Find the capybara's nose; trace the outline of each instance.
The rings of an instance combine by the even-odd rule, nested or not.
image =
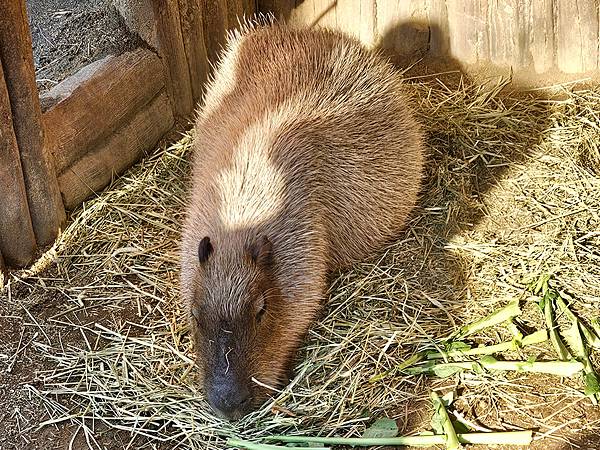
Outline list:
[[[208,399],[211,406],[214,410],[229,419],[238,419],[246,413],[251,402],[250,391],[244,384],[227,381],[224,381],[212,384],[208,389]]]

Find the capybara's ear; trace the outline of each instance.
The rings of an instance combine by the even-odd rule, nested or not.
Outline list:
[[[207,261],[209,257],[213,250],[213,247],[208,236],[205,236],[200,242],[198,248],[198,255],[200,263],[203,263]]]
[[[266,266],[270,264],[272,255],[272,244],[268,238],[264,235],[259,235],[256,239],[251,245],[249,251],[251,257],[253,261],[257,264],[261,266]]]

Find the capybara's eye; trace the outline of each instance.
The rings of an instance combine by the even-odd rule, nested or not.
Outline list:
[[[267,306],[263,295],[261,295],[258,305],[256,316],[256,322],[260,322],[264,315]]]

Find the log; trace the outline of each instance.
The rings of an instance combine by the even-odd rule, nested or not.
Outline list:
[[[31,37],[29,29],[24,0],[0,1],[0,58],[2,62],[6,84],[9,95],[13,120],[13,127],[19,151],[31,220],[38,245],[44,246],[53,242],[66,218],[60,195],[55,171],[51,157],[45,152],[40,107],[34,68]]]
[[[121,15],[125,24],[129,30],[137,35],[151,47],[158,48],[158,42],[156,24],[154,17],[153,9],[151,0],[112,0],[113,5]]]
[[[161,92],[150,104],[143,108],[126,124],[91,153],[89,153],[66,170],[59,177],[59,183],[66,208],[71,209],[76,207],[87,198],[98,192],[111,182],[115,175],[120,174],[134,163],[147,151],[153,148],[162,136],[173,126],[174,120],[169,101],[165,92]]]
[[[167,89],[175,115],[179,117],[187,117],[193,112],[194,104],[191,80],[182,35],[178,0],[152,0],[153,9],[155,18],[159,44],[159,53],[164,60],[168,82]]]
[[[1,63],[0,66],[0,206],[0,254],[3,254],[7,264],[14,267],[22,267],[29,263],[32,259],[36,249],[36,242],[29,211],[25,186],[16,139],[13,129],[10,104]]]
[[[46,107],[51,106],[43,115],[43,122],[47,137],[47,146],[54,155],[59,176],[69,167],[103,142],[118,129],[126,121],[152,100],[164,86],[163,64],[154,53],[145,49],[139,49],[119,56],[110,56],[88,65],[53,88],[40,99]]]
[[[194,106],[201,100],[204,90],[204,86],[208,78],[209,71],[208,56],[206,46],[203,26],[202,9],[201,0],[179,0],[180,10],[181,29],[183,41],[190,77]]]

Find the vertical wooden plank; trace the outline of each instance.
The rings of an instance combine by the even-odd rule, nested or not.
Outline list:
[[[217,60],[222,47],[225,43],[228,26],[228,11],[227,0],[201,0],[204,31],[205,43],[207,53],[210,63],[215,64]]]
[[[263,13],[263,14],[272,13],[276,19],[281,20],[287,20],[290,16],[295,6],[295,0],[257,0],[257,11]]]
[[[189,116],[193,112],[194,102],[189,70],[182,34],[178,0],[152,0],[153,9],[157,27],[157,32],[160,49],[160,54],[164,59],[166,64],[167,84],[167,89],[175,115],[181,117]]]
[[[529,52],[532,58],[533,67],[536,73],[543,73],[551,69],[554,64],[554,58],[555,48],[554,44],[553,5],[553,0],[538,0],[531,2],[526,2],[530,7]]]
[[[246,18],[249,18],[253,16],[257,11],[256,6],[257,8],[257,1],[255,0],[241,0],[243,13]]]
[[[0,251],[4,256],[7,264],[14,267],[20,267],[26,265],[32,260],[36,247],[36,241],[31,221],[17,143],[13,128],[12,116],[8,92],[4,79],[2,64],[0,64]]]
[[[505,0],[503,1],[493,1],[488,4],[489,9],[488,13],[489,21],[488,25],[489,29],[489,61],[499,66],[508,66],[519,67],[523,66],[522,56],[526,51],[525,45],[526,45],[524,34],[526,30],[523,23],[524,19],[522,12],[522,0]]]
[[[430,34],[429,51],[432,56],[437,57],[448,56],[450,51],[450,42],[448,18],[448,12],[446,2],[442,0],[429,0],[426,7],[427,9],[428,21],[430,29]]]
[[[242,0],[227,0],[227,17],[228,29],[233,29],[238,27],[239,20],[240,22],[244,16],[244,9]]]
[[[452,55],[462,63],[473,64],[486,59],[489,57],[488,12],[488,0],[458,0],[447,2],[450,45]]]
[[[201,99],[203,92],[204,85],[208,77],[209,72],[208,55],[205,42],[201,0],[179,0],[180,10],[181,29],[185,53],[189,72],[194,105]]]
[[[377,0],[377,32],[381,38],[382,47],[400,57],[409,57],[423,53],[428,49],[429,41],[429,20],[427,16],[427,0],[417,0],[408,2],[401,0]]]
[[[590,71],[598,68],[598,2],[594,0],[555,0],[555,14],[556,60],[559,70],[569,73],[574,73]]]
[[[13,0],[0,3],[0,58],[2,62],[6,84],[9,95],[13,121],[13,127],[19,151],[31,220],[38,245],[43,246],[52,243],[65,220],[65,213],[51,156],[46,152],[41,117],[41,111],[35,78],[31,37],[28,25],[24,0]]]

